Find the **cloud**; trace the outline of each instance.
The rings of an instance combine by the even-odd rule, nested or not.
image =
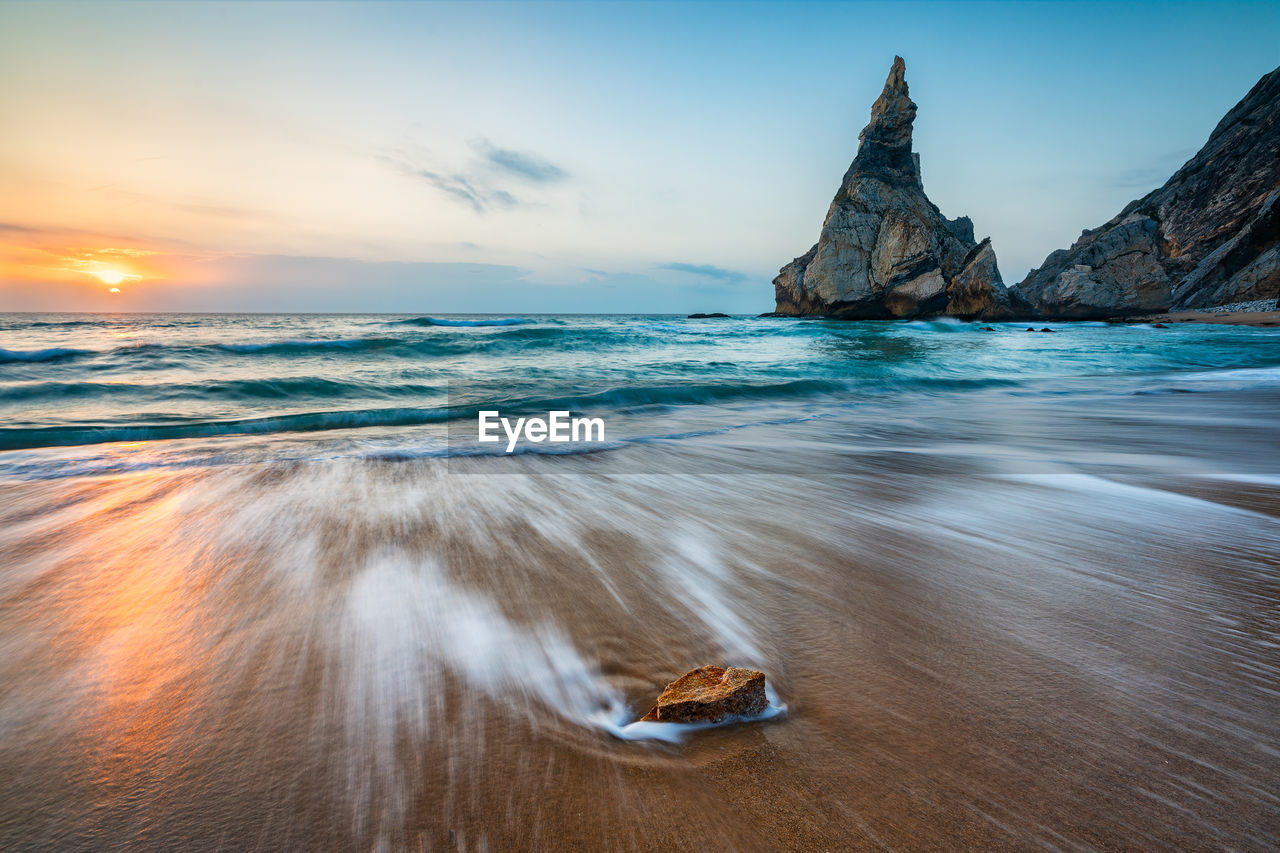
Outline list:
[[[588,267],[583,267],[579,269],[584,274],[578,278],[579,283],[590,284],[596,284],[604,282],[611,278],[613,274],[607,271]]]
[[[477,185],[473,179],[461,174],[446,175],[427,169],[410,170],[412,174],[422,178],[444,193],[470,206],[478,213],[483,213],[492,206],[511,207],[517,204],[516,199],[508,192]]]
[[[427,168],[422,168],[392,157],[380,156],[381,160],[388,163],[404,174],[424,181],[447,196],[466,205],[478,214],[483,214],[494,208],[513,208],[523,203],[507,190],[487,184],[481,175],[457,173],[446,173]]]
[[[685,263],[668,263],[656,267],[659,269],[680,272],[725,282],[739,282],[744,280],[748,277],[743,273],[711,265],[697,265]]]
[[[565,170],[545,159],[533,154],[493,146],[488,140],[482,140],[472,145],[481,155],[489,166],[495,167],[499,170],[536,183],[556,183],[564,180],[569,176]]]
[[[462,169],[443,169],[434,164],[423,165],[407,154],[377,155],[377,158],[409,176],[424,181],[446,196],[469,207],[481,216],[492,209],[534,206],[533,202],[520,198],[508,188],[508,181],[515,179],[524,184],[550,185],[562,182],[570,176],[566,170],[536,155],[493,146],[488,140],[481,139],[470,145],[478,157]]]
[[[45,233],[40,229],[21,225],[16,223],[0,222],[0,233],[19,233],[28,234]]]
[[[27,249],[63,253],[74,247],[112,247],[145,245],[154,247],[155,251],[146,250],[111,248],[95,248],[91,251],[122,254],[135,251],[135,257],[145,254],[168,254],[180,252],[191,256],[213,254],[208,249],[174,237],[162,237],[147,233],[93,230],[70,226],[29,225],[16,222],[0,222],[0,245],[19,245]]]

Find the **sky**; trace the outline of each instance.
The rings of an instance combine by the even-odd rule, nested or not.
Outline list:
[[[239,311],[756,313],[773,308],[772,276],[812,245],[895,54],[905,57],[926,192],[947,217],[971,216],[979,238],[990,234],[1007,284],[1165,180],[1202,145],[1221,116],[1280,61],[1280,3],[908,2],[666,2],[116,3],[0,2],[0,311]]]

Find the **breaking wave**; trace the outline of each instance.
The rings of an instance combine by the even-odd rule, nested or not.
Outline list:
[[[523,325],[534,321],[525,318],[483,319],[478,320],[456,319],[444,319],[429,317],[419,317],[404,320],[394,321],[398,324],[420,326],[457,327],[483,327]]]

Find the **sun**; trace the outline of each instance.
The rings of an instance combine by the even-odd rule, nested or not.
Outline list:
[[[109,285],[117,285],[124,281],[129,275],[117,269],[108,269],[94,271],[92,275],[96,276],[103,283]]]

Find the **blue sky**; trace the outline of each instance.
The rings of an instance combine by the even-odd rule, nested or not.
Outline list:
[[[0,271],[0,309],[495,311],[763,311],[772,308],[772,275],[811,245],[895,53],[906,57],[926,192],[948,217],[970,215],[980,236],[991,235],[1007,284],[1163,181],[1202,144],[1218,120],[1262,75],[1280,64],[1280,3],[411,3],[74,3],[0,4],[0,183],[0,238],[11,258]],[[132,251],[114,295],[96,277],[110,248]],[[58,276],[33,273],[43,256],[61,258]]]

